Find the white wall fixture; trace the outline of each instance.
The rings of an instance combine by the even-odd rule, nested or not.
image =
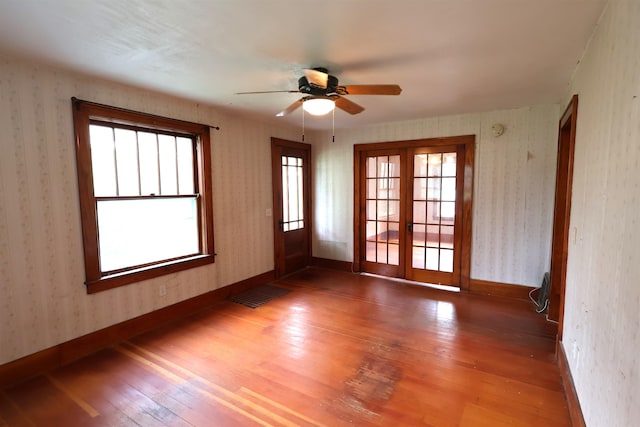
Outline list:
[[[499,137],[504,133],[505,129],[504,125],[502,124],[497,123],[493,125],[492,126],[492,133],[495,138]]]

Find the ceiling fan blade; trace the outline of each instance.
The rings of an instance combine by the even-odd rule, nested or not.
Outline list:
[[[358,114],[364,111],[364,107],[361,106],[345,98],[341,97],[335,97],[335,105],[346,112],[353,115]]]
[[[243,92],[235,93],[240,95],[249,94],[257,94],[276,93],[299,93],[299,90],[279,90],[275,91],[263,91]]]
[[[298,108],[303,105],[303,99],[301,98],[290,105],[284,110],[276,114],[277,117],[282,117],[294,111]]]
[[[327,88],[328,78],[328,74],[324,72],[313,69],[303,69],[306,78],[309,83],[317,87],[325,89]]]
[[[387,85],[354,85],[338,86],[338,92],[342,95],[399,95],[402,90],[399,85],[393,84]],[[343,94],[342,89],[344,92]]]

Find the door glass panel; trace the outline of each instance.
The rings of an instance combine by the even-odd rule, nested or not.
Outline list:
[[[413,188],[413,211],[412,268],[421,269],[448,272],[453,272],[454,246],[455,202],[456,198],[456,153],[431,153],[429,154],[415,154],[413,159],[414,165]]]
[[[376,248],[377,246],[375,242],[366,241],[366,261],[372,262],[376,262]]]
[[[441,172],[442,154],[438,153],[434,154],[428,154],[428,176],[441,176]],[[455,169],[454,172],[455,174]]]
[[[304,228],[303,193],[303,159],[297,157],[281,156],[282,176],[282,190],[283,232],[292,231]]]
[[[420,247],[414,246],[412,252],[412,267],[418,269],[425,269],[425,249],[424,247]]]
[[[440,226],[440,248],[448,248],[453,249],[454,243],[454,226]]]
[[[414,201],[413,204],[413,222],[416,223],[426,223],[426,208],[427,206],[425,202],[419,201]]]
[[[413,245],[416,246],[425,247],[426,243],[426,230],[425,225],[421,225],[417,224],[413,226]]]
[[[441,249],[440,252],[440,271],[447,272],[453,272],[453,250]]]
[[[366,231],[367,248],[366,261],[386,264],[399,265],[399,246],[400,200],[400,155],[391,156],[374,156],[366,158],[366,216],[367,220]],[[368,243],[376,241],[375,245]]]
[[[388,264],[394,265],[398,265],[399,263],[399,245],[397,244],[390,243],[388,246]]]
[[[436,248],[427,248],[426,251],[426,264],[425,269],[430,270],[439,270],[438,266],[439,264],[439,250]]]

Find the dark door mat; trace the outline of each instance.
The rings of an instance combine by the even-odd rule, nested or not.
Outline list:
[[[288,294],[291,290],[269,285],[263,285],[229,297],[226,300],[236,303],[244,305],[251,308],[256,308],[278,297]]]

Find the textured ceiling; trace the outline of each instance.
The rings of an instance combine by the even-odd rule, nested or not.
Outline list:
[[[399,96],[348,96],[367,110],[354,117],[337,109],[335,119],[338,128],[456,113],[483,111],[560,101],[607,0],[327,0],[323,1],[289,0],[219,0],[215,1],[141,0],[0,0],[0,52],[26,57],[113,80],[160,91],[276,122],[300,124],[301,110],[280,119],[274,115],[299,98],[299,94],[235,95],[244,91],[295,90],[303,69],[323,65],[344,84],[398,83],[404,91]],[[307,127],[330,128],[331,117],[306,119]]]

